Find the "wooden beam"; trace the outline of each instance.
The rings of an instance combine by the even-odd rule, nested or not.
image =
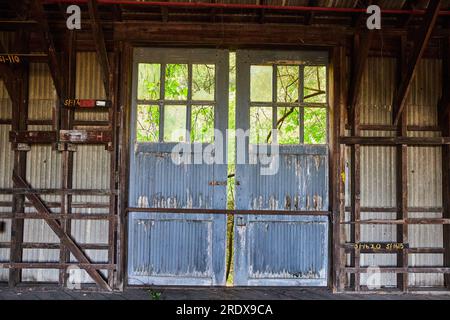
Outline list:
[[[361,85],[369,54],[370,49],[373,39],[374,35],[374,31],[367,31],[362,34],[355,35],[354,40],[354,44],[352,58],[352,66],[351,78],[349,86],[348,103],[349,113],[348,111],[349,119],[349,123],[351,123],[351,118],[354,117],[355,111],[359,102]]]
[[[15,71],[20,75],[14,83],[16,96],[12,98],[13,104],[12,127],[13,130],[23,130],[27,128],[28,108],[28,90],[29,70],[28,65],[23,65],[20,69]],[[10,251],[10,262],[14,263],[22,262],[23,253],[22,251],[22,247],[24,231],[24,219],[13,219],[11,225],[11,241],[12,245]],[[25,151],[20,151],[16,149],[14,152],[14,162],[13,167],[18,177],[26,177],[26,169],[27,155]],[[25,198],[24,195],[16,194],[13,196],[12,211],[14,215],[24,211]],[[9,270],[9,286],[13,287],[21,282],[21,271],[13,268]],[[23,40],[27,39],[20,36],[19,36]],[[14,187],[18,187],[17,186],[14,182]]]
[[[345,147],[339,144],[339,137],[345,133],[345,116],[344,112],[345,94],[345,79],[346,51],[344,46],[333,48],[333,59],[330,68],[330,78],[333,84],[331,88],[330,96],[332,101],[330,113],[330,122],[332,125],[330,140],[334,142],[330,145],[330,162],[332,166],[331,175],[331,184],[333,216],[333,239],[332,243],[333,251],[332,256],[333,266],[332,271],[333,287],[333,291],[338,292],[344,292],[346,276],[342,269],[346,265],[345,253],[341,246],[345,243],[345,233],[342,224],[345,218],[345,183],[342,174],[345,170]]]
[[[429,3],[421,28],[418,33],[416,38],[414,40],[415,46],[411,56],[408,60],[408,68],[401,81],[393,104],[394,108],[394,124],[397,125],[401,119],[402,113],[405,107],[410,90],[419,62],[422,57],[425,50],[428,45],[429,41],[438,18],[439,12],[442,2],[442,0],[434,0]]]
[[[443,135],[450,135],[450,114],[449,110],[450,102],[450,93],[447,91],[450,90],[450,38],[444,39],[443,54],[443,77],[442,86],[443,96],[440,102],[440,124]],[[443,210],[443,218],[450,219],[450,146],[443,146],[442,153],[442,188]],[[450,267],[450,225],[445,225],[443,231],[444,262],[444,266]],[[450,272],[444,275],[445,286],[450,290]]]
[[[441,129],[444,131],[447,129],[446,126],[447,125],[446,121],[450,116],[450,63],[448,59],[450,52],[450,38],[443,39],[443,79],[442,94],[441,98],[439,102],[438,109],[440,124]]]
[[[307,25],[311,25],[313,22],[315,14],[311,10],[311,12],[306,13],[305,18],[305,24]],[[309,0],[308,2],[308,6],[310,7],[314,7],[318,6],[318,0]]]
[[[275,28],[271,25],[267,24],[237,24],[186,23],[138,22],[116,22],[114,25],[114,41],[124,41],[146,45],[154,44],[175,43],[188,45],[194,45],[199,44],[204,45],[231,46],[235,47],[245,45],[275,45],[279,48],[281,46],[296,45],[309,46],[333,46],[343,44],[346,37],[354,34],[353,29],[344,27],[326,27],[295,25],[280,25]]]
[[[408,146],[405,144],[399,144],[396,148],[396,193],[397,219],[406,221],[408,218]],[[405,73],[408,67],[406,57],[407,59],[406,44],[406,37],[401,37],[401,44],[400,57],[397,70],[397,77],[400,81],[402,75]],[[404,224],[400,225],[397,225],[397,242],[402,243],[408,243],[408,225]],[[408,292],[408,273],[397,275],[397,287],[404,292]],[[405,111],[401,116],[401,123],[397,130],[397,136],[402,137],[407,137],[407,117]],[[407,268],[409,264],[407,251],[404,251],[397,254],[397,266],[400,267]]]
[[[89,275],[97,284],[101,288],[108,291],[112,291],[111,287],[104,280],[100,272],[90,265],[91,263],[82,250],[71,237],[71,236],[64,231],[59,221],[50,218],[52,214],[40,197],[35,194],[27,194],[26,197],[33,205],[36,209],[39,216],[46,221],[46,222],[52,230],[58,237],[67,249],[70,251],[80,264],[83,264],[83,267]],[[31,186],[21,177],[14,172],[13,175],[13,180],[16,186],[23,188],[27,188],[31,189]]]
[[[64,91],[64,84],[62,80],[61,68],[55,47],[53,39],[46,16],[41,0],[33,0],[32,5],[33,15],[38,24],[38,32],[41,38],[42,43],[45,48],[45,50],[48,54],[48,63],[50,71],[57,94],[60,101],[63,97]]]
[[[9,66],[5,64],[0,64],[0,78],[2,79],[7,91],[9,96],[12,101],[15,96],[16,96],[15,91],[15,87],[14,83],[16,79],[16,75],[10,66]],[[8,53],[8,51],[3,45],[0,40],[0,52],[4,53]]]
[[[354,144],[377,146],[394,146],[399,145],[422,146],[435,146],[450,145],[450,137],[438,137],[434,138],[424,137],[419,138],[413,137],[374,137],[344,136],[339,139],[340,144],[349,145],[356,145]]]
[[[66,31],[67,39],[64,51],[64,64],[63,62],[64,74],[66,75],[65,82],[65,97],[70,98],[75,96],[76,88],[76,50],[75,46],[76,40],[76,32],[72,30]],[[61,156],[61,186],[66,189],[71,189],[73,186],[73,169],[74,157],[73,152],[69,151],[65,146]],[[60,128],[64,130],[69,130],[73,129],[75,113],[71,108],[59,108],[60,118]],[[61,194],[61,200],[60,213],[70,215],[72,214],[72,195],[68,194]],[[61,264],[70,262],[70,252],[61,242],[60,253],[60,262]],[[61,269],[59,275],[59,283],[62,288],[66,287],[68,278],[67,270]],[[72,224],[72,219],[61,219],[61,226],[65,232],[70,232]]]
[[[106,94],[109,99],[110,93],[110,82],[111,72],[104,36],[103,31],[100,22],[97,0],[89,0],[88,3],[89,12],[93,34],[97,57],[100,63],[103,81]]]

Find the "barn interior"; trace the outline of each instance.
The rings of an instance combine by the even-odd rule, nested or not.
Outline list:
[[[9,0],[0,2],[0,282],[7,286],[43,286],[118,291],[131,287],[172,286],[269,286],[324,287],[336,292],[449,292],[450,283],[450,0],[220,0],[170,1],[96,0]],[[279,145],[279,166],[275,173],[263,174],[264,165],[238,161],[238,139],[225,139],[227,129],[244,129],[250,132],[243,145],[250,158],[261,155],[261,147]],[[188,158],[202,152],[212,144],[229,159],[224,163],[194,163],[174,164],[172,149],[180,143],[191,147]],[[369,29],[367,7],[375,5],[381,7],[381,29]],[[80,28],[71,27],[69,5],[80,8]],[[277,136],[267,132],[278,128]]]

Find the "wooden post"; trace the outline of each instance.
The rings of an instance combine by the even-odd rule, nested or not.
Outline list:
[[[361,147],[358,143],[351,146],[351,220],[356,222],[360,221],[360,171]],[[349,118],[352,136],[360,136],[360,130],[359,126],[360,118],[360,109],[357,103],[357,98],[356,102],[352,102],[349,112]],[[351,224],[351,242],[356,244],[360,242],[360,223]],[[356,248],[352,253],[352,265],[359,271],[360,265],[360,250]],[[360,291],[360,273],[358,271],[352,275],[352,283],[354,286],[355,291]],[[357,55],[360,50],[360,40],[358,36],[355,36],[354,48],[352,57],[353,61],[357,59]],[[362,77],[366,67],[366,63],[360,66],[360,77]],[[355,96],[360,96],[359,91],[361,87],[359,85],[356,89]],[[369,51],[371,47],[368,47],[363,50]]]
[[[127,246],[128,228],[126,208],[128,207],[128,192],[129,170],[129,151],[131,104],[131,90],[132,58],[132,46],[128,43],[120,43],[121,53],[121,70],[120,94],[120,122],[119,139],[120,143],[119,148],[120,169],[119,180],[119,205],[118,212],[119,216],[117,229],[119,234],[117,244],[117,258],[118,256],[116,287],[122,291],[127,281]]]
[[[397,219],[406,221],[408,217],[408,189],[407,185],[408,179],[408,146],[404,144],[396,146],[396,169],[396,192],[397,214]],[[402,83],[404,74],[405,76],[406,74],[408,66],[406,56],[407,58],[406,45],[406,37],[401,37],[401,55],[398,67],[398,83]],[[398,126],[397,136],[402,137],[407,137],[407,107],[405,104],[404,111],[401,115],[401,120]],[[397,242],[402,243],[408,243],[408,224],[402,224],[397,226]],[[408,291],[408,273],[397,273],[397,287],[404,292]],[[403,250],[397,254],[397,266],[407,268],[408,266],[408,250]]]
[[[116,191],[118,187],[118,141],[117,112],[118,114],[118,85],[120,61],[120,49],[116,48],[114,52],[114,56],[112,60],[112,66],[109,83],[110,87],[108,91],[111,95],[107,98],[112,101],[112,106],[109,111],[109,124],[112,134],[111,144],[108,149],[111,153],[110,160],[110,186],[111,192],[109,208],[110,208],[109,216],[108,231],[108,244],[109,242],[108,259],[109,263],[116,263],[116,225],[118,211]],[[109,270],[108,275],[108,282],[111,288],[115,286],[115,276],[113,272]]]
[[[443,61],[443,81],[442,85],[443,91],[439,109],[442,115],[441,124],[442,132],[443,136],[450,136],[450,116],[449,112],[450,104],[450,96],[448,92],[450,84],[450,37],[444,40]],[[442,151],[442,170],[443,214],[443,219],[450,219],[450,145],[444,145]],[[444,267],[450,267],[450,225],[443,225],[444,262]],[[445,285],[450,290],[450,275],[448,272],[444,277]]]
[[[18,76],[13,82],[15,96],[11,98],[13,103],[12,126],[13,131],[27,130],[28,106],[28,98],[29,64],[24,64],[18,71]],[[10,263],[18,263],[22,262],[22,249],[24,225],[24,219],[14,217],[19,213],[23,213],[25,206],[25,199],[24,195],[14,194],[12,207],[13,217],[11,227],[11,238]],[[14,173],[22,178],[26,178],[26,166],[27,152],[17,150],[15,145],[13,145],[14,151],[14,163],[13,167]],[[9,286],[14,288],[21,280],[21,270],[13,268],[9,270]],[[27,45],[29,37],[23,32],[18,32],[17,38],[23,47]],[[20,187],[13,183],[14,187]]]
[[[333,49],[333,59],[330,70],[330,83],[332,83],[331,92],[332,101],[330,113],[330,122],[332,125],[330,140],[330,155],[331,171],[330,175],[331,179],[331,188],[332,210],[333,214],[332,219],[333,226],[332,230],[333,266],[332,274],[333,282],[333,291],[338,292],[344,291],[345,287],[345,279],[346,275],[343,271],[343,266],[345,266],[345,251],[343,247],[345,240],[345,235],[342,224],[345,216],[345,187],[342,173],[345,173],[345,146],[339,144],[339,137],[343,135],[345,130],[345,117],[343,104],[345,92],[345,67],[346,53],[345,46],[340,46]]]
[[[64,65],[66,75],[65,84],[63,87],[65,90],[63,99],[68,98],[72,99],[75,98],[76,70],[76,33],[73,31],[68,31],[67,34],[68,35]],[[61,184],[62,188],[67,189],[72,189],[73,173],[73,153],[65,148],[62,152],[61,163],[62,167]],[[56,114],[60,115],[60,126],[62,130],[69,130],[73,129],[74,113],[70,108],[61,108],[61,103],[55,107],[59,110]],[[72,214],[72,194],[61,194],[61,214]],[[61,242],[60,257],[60,263],[68,263],[70,259],[69,250],[65,247],[63,242]],[[66,288],[68,275],[66,269],[60,269],[59,280],[59,285]],[[62,219],[61,224],[64,231],[69,234],[71,233],[71,219]]]

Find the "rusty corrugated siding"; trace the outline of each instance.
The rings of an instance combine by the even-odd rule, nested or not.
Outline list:
[[[5,86],[2,80],[0,80],[0,119],[4,119],[4,120],[13,118],[12,117],[12,104],[9,96]]]
[[[76,87],[75,94],[77,99],[105,99],[106,96],[101,74],[101,69],[95,52],[78,52],[76,60]],[[89,112],[84,111],[80,112],[75,112],[75,120],[108,120],[108,114],[104,112]]]
[[[54,87],[52,78],[47,63],[30,63],[29,88],[29,110],[28,117],[32,120],[52,120],[52,109],[55,108],[57,102],[56,97],[56,91]]]
[[[361,207],[396,207],[396,188],[395,178],[397,165],[394,147],[361,147]],[[370,58],[362,86],[361,105],[361,124],[384,124],[388,125],[392,123],[392,99],[396,83],[395,76],[396,64],[394,59],[386,58]],[[408,147],[408,197],[409,207],[442,207],[441,149],[436,147]],[[408,100],[407,111],[409,125],[437,125],[437,104],[441,91],[441,70],[442,64],[441,60],[422,59]],[[442,247],[443,231],[442,226],[424,226],[410,225],[409,230],[409,243],[411,247]],[[361,225],[361,242],[396,241],[396,227],[391,225]],[[361,266],[396,266],[396,256],[390,254],[361,254]],[[410,286],[443,286],[443,275],[420,274],[409,276]],[[442,255],[430,254],[413,254],[409,259],[411,266],[424,266],[428,265],[441,266],[443,262]],[[395,219],[396,213],[373,213],[361,212],[361,219]],[[382,285],[396,286],[396,275],[382,274],[381,279]],[[364,131],[363,136],[392,136],[394,132]],[[409,217],[442,217],[442,213],[410,213]],[[439,133],[413,132],[410,136],[422,137],[439,136]],[[366,274],[360,279],[363,286],[367,278]],[[349,205],[349,192],[345,201]],[[347,193],[351,189],[348,183]]]
[[[396,59],[388,58],[369,58],[364,74],[361,87],[361,96],[360,100],[361,116],[360,123],[364,124],[390,125],[392,121],[392,103],[394,96],[394,91],[397,85],[396,76]]]
[[[413,82],[407,104],[407,117],[409,125],[414,125],[431,126],[438,125],[438,112],[437,107],[442,91],[442,61],[434,59],[422,59],[419,64],[414,81]]]

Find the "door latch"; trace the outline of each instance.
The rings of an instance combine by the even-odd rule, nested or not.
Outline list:
[[[243,216],[237,216],[237,226],[245,226],[246,224],[246,222]]]

